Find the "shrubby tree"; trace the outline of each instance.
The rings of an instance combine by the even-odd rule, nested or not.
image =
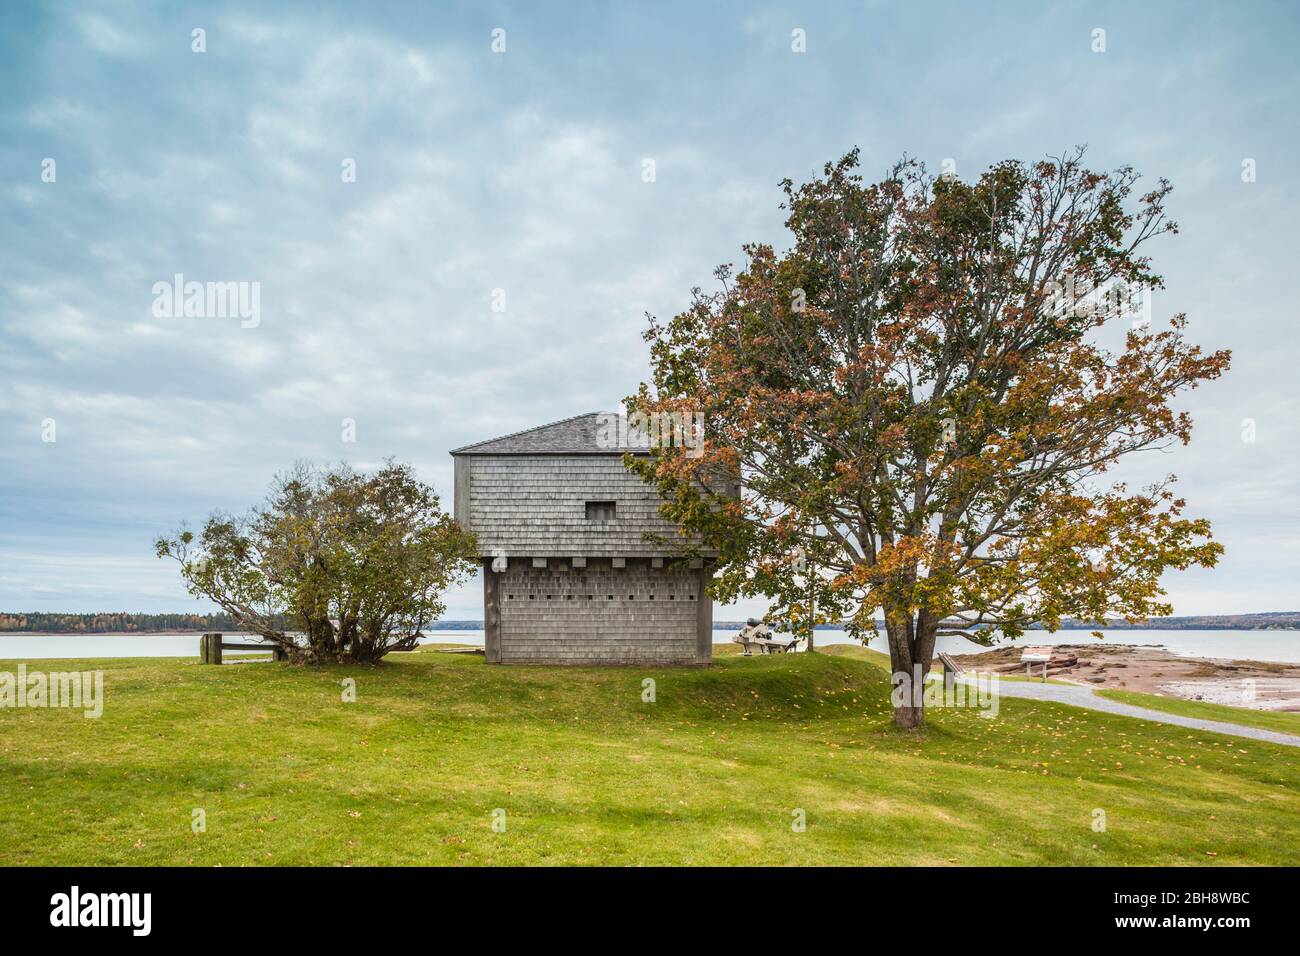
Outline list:
[[[874,632],[877,611],[884,617],[894,673],[924,678],[940,635],[961,634],[981,644],[1018,636],[1035,621],[1054,628],[1065,615],[1087,621],[1169,614],[1159,579],[1165,569],[1214,564],[1221,551],[1204,520],[1186,518],[1168,479],[1141,491],[1106,481],[1106,471],[1125,455],[1189,440],[1190,418],[1170,405],[1175,395],[1223,373],[1229,353],[1204,354],[1184,339],[1185,318],[1177,315],[1161,330],[1135,321],[1125,303],[1143,302],[1162,283],[1142,250],[1152,238],[1177,230],[1165,213],[1167,181],[1139,195],[1133,170],[1088,171],[1081,148],[1062,158],[997,164],[972,182],[930,177],[917,162],[901,161],[878,183],[863,183],[854,150],[804,186],[783,182],[791,246],[748,245],[744,269],[719,268],[717,291],[694,290],[691,306],[667,322],[649,321],[652,375],[634,402],[643,410],[704,412],[706,435],[703,456],[670,445],[630,464],[664,493],[664,513],[720,553],[718,597],[769,595],[779,614],[806,621],[814,586],[820,620],[843,621],[859,637]],[[895,721],[906,728],[923,724],[919,700],[895,701]],[[1104,347],[1106,324],[1125,324],[1122,347]],[[736,474],[744,479],[743,495],[732,496]]]
[[[323,471],[302,463],[276,479],[265,501],[241,517],[215,513],[197,534],[185,529],[155,542],[158,556],[176,559],[190,593],[212,600],[244,627],[285,649],[292,661],[376,663],[389,651],[413,649],[422,631],[445,611],[441,593],[473,572],[476,554],[473,537],[442,511],[436,493],[416,478],[410,466],[389,461],[373,474],[360,473],[343,464]]]

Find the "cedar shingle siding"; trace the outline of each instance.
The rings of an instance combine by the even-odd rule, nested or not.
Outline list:
[[[712,624],[711,602],[703,592],[711,572],[708,560],[685,562],[676,557],[680,538],[676,527],[659,516],[657,491],[625,468],[622,448],[601,448],[597,442],[598,418],[594,413],[452,451],[455,464],[455,515],[478,536],[484,571],[486,660],[496,663],[707,663],[711,660]],[[663,543],[643,540],[646,531],[664,538]],[[612,502],[613,519],[605,518]]]
[[[657,515],[660,500],[654,488],[626,469],[620,456],[566,456],[502,455],[463,459],[470,469],[468,524],[477,534],[484,555],[494,555],[499,547],[509,556],[667,556],[678,539],[677,528]],[[590,520],[586,517],[588,501],[614,501],[616,517],[609,521]],[[666,545],[643,541],[644,532],[652,532],[666,539]]]
[[[695,663],[699,608],[699,570],[679,572],[651,568],[648,561],[632,562],[624,569],[613,568],[610,561],[591,560],[585,568],[572,568],[565,562],[548,562],[547,568],[533,568],[530,563],[514,562],[498,579],[501,660],[509,662],[606,662],[647,661]]]

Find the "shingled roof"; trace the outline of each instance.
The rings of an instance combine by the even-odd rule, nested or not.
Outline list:
[[[451,450],[451,455],[505,455],[578,454],[621,455],[630,450],[648,450],[648,438],[623,428],[627,444],[600,442],[597,437],[608,433],[611,426],[604,417],[613,413],[588,412],[570,418]]]

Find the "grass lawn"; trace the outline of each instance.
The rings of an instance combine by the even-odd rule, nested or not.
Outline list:
[[[1105,690],[1097,692],[1101,696],[1125,703],[1179,715],[1209,720],[1225,721],[1300,736],[1300,714],[1291,712],[1263,711],[1255,709],[1188,700],[1181,698],[1121,690]]]
[[[957,709],[931,711],[927,730],[910,736],[891,727],[882,654],[846,646],[828,653],[743,658],[727,653],[709,669],[488,667],[480,657],[426,652],[393,656],[381,668],[306,668],[258,663],[210,667],[185,658],[29,663],[29,669],[103,669],[105,710],[98,721],[69,710],[0,709],[0,864],[1299,864],[1300,860],[1300,750],[1030,701],[1003,699],[996,719]],[[356,679],[356,702],[342,702],[341,681]],[[642,680],[656,680],[656,702],[642,702]],[[206,812],[206,832],[190,829],[195,808]],[[496,809],[505,810],[505,832],[492,829]],[[1097,809],[1105,812],[1105,833],[1092,829]],[[792,830],[796,810],[804,811],[806,831]]]

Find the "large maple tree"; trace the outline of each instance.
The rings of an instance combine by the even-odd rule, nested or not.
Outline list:
[[[1105,474],[1125,455],[1189,440],[1191,419],[1170,404],[1177,394],[1225,371],[1228,352],[1205,353],[1185,338],[1186,319],[1146,322],[1140,308],[1162,283],[1144,252],[1150,240],[1177,230],[1164,209],[1171,187],[1163,179],[1144,192],[1133,169],[1091,172],[1080,149],[1035,163],[1001,162],[970,182],[928,175],[917,162],[900,161],[878,183],[863,182],[855,149],[805,185],[783,182],[791,243],[782,253],[763,243],[745,246],[745,266],[718,268],[716,290],[694,289],[690,306],[668,321],[650,320],[652,376],[634,401],[642,412],[703,414],[704,451],[670,445],[628,464],[659,485],[666,515],[718,555],[717,597],[768,595],[776,615],[807,622],[815,599],[818,620],[843,621],[859,636],[874,631],[877,613],[885,622],[894,673],[924,678],[940,635],[960,633],[981,644],[1021,635],[1030,624],[1168,614],[1160,579],[1166,569],[1213,565],[1221,552],[1205,520],[1187,517],[1169,479],[1131,490]],[[895,702],[896,723],[917,728],[925,718],[919,698]],[[1122,345],[1105,327],[1123,323]]]

